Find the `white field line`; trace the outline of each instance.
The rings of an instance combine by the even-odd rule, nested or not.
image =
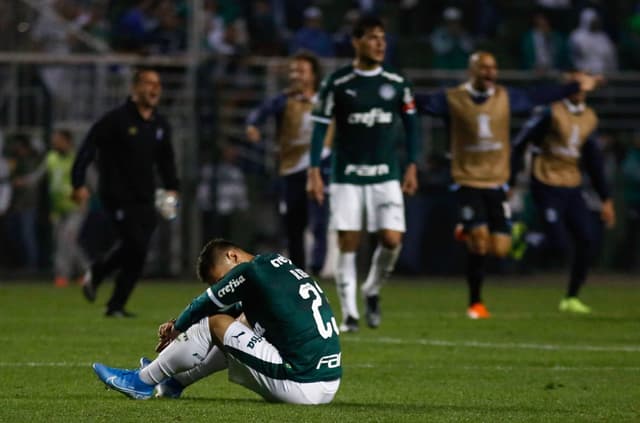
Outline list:
[[[634,366],[604,366],[600,367],[596,366],[553,366],[549,367],[529,365],[515,366],[493,365],[455,365],[455,370],[484,371],[503,371],[507,372],[516,371],[520,371],[524,369],[531,370],[562,372],[572,372],[591,371],[595,372],[604,371],[621,371],[640,372],[640,367]],[[451,368],[451,365],[439,365],[429,364],[421,365],[403,364],[403,368],[415,369],[415,368],[436,370],[440,369]],[[354,363],[345,366],[356,368],[376,368],[385,367],[385,363]],[[390,366],[396,366],[396,363],[390,363]]]
[[[498,343],[474,341],[451,341],[432,339],[405,339],[388,337],[368,338],[347,335],[341,337],[341,342],[353,342],[406,345],[420,345],[442,347],[486,348],[489,349],[522,349],[526,350],[567,351],[604,352],[628,352],[635,353],[640,352],[640,345],[613,346],[583,345],[561,345],[547,344],[525,343]]]

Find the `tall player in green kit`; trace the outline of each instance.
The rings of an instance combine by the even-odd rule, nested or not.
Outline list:
[[[317,283],[288,259],[278,254],[252,255],[231,242],[219,239],[211,241],[204,247],[198,262],[198,276],[202,281],[212,285],[203,293],[194,299],[177,318],[159,326],[160,343],[156,349],[162,351],[156,359],[137,370],[115,369],[96,362],[93,366],[96,374],[107,386],[135,399],[149,399],[157,387],[157,396],[178,397],[185,387],[215,372],[228,368],[229,380],[256,392],[269,401],[302,404],[321,404],[330,402],[338,389],[342,373],[338,327],[326,297]]]
[[[340,330],[352,332],[358,330],[356,254],[360,241],[364,214],[368,231],[377,233],[379,242],[372,258],[369,274],[361,289],[365,298],[367,324],[373,328],[380,324],[379,290],[384,280],[393,269],[400,251],[402,236],[405,231],[403,192],[412,195],[417,190],[416,161],[418,147],[417,124],[412,90],[406,79],[382,67],[386,47],[384,28],[380,19],[365,16],[353,26],[352,41],[356,54],[353,64],[339,69],[326,78],[321,87],[318,102],[312,116],[314,123],[307,187],[310,195],[319,202],[324,201],[324,187],[319,168],[324,137],[331,119],[335,119],[335,131],[330,193],[331,227],[338,232],[339,252],[335,272],[343,319]],[[400,120],[404,126],[409,163],[400,184],[400,168],[396,151],[397,129]]]

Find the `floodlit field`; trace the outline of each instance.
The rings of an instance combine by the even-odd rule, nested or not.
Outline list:
[[[176,315],[203,287],[195,282],[175,283],[144,281],[135,291],[129,308],[139,316],[128,320],[105,319],[101,313],[112,286],[106,285],[101,288],[96,306],[85,303],[77,287],[57,289],[43,283],[0,283],[0,422],[287,422],[443,422],[581,422],[640,422],[640,278],[600,275],[593,277],[582,298],[596,310],[589,317],[559,314],[556,307],[564,288],[564,277],[493,278],[486,286],[486,300],[495,317],[487,321],[469,321],[464,315],[467,291],[460,279],[393,280],[383,291],[383,325],[376,331],[363,327],[359,333],[342,335],[344,378],[335,402],[329,406],[309,407],[265,403],[254,394],[228,382],[224,372],[187,389],[182,400],[133,401],[114,391],[106,391],[89,366],[95,361],[122,367],[135,367],[141,355],[153,356],[157,325]],[[324,286],[337,312],[338,305],[332,284],[325,280]]]

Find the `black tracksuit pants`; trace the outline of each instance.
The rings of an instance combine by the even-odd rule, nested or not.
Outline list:
[[[92,269],[95,274],[95,279],[98,283],[113,272],[117,272],[115,279],[115,287],[107,306],[107,311],[118,310],[123,310],[128,299],[142,273],[151,237],[157,223],[157,215],[153,205],[135,205],[107,210],[116,231],[118,242],[106,255],[94,263]]]

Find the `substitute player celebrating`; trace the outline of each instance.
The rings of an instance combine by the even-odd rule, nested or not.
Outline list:
[[[534,113],[515,138],[512,155],[511,183],[515,181],[517,173],[522,170],[524,154],[529,143],[533,143],[535,147],[531,169],[530,191],[542,221],[545,238],[540,247],[547,251],[548,257],[562,257],[569,248],[568,239],[573,240],[573,253],[566,297],[559,304],[560,311],[576,313],[590,313],[591,309],[578,298],[579,292],[586,280],[589,268],[596,258],[597,244],[594,225],[591,221],[590,212],[583,194],[583,170],[588,175],[593,186],[602,200],[601,219],[610,229],[615,223],[615,210],[604,172],[603,155],[598,145],[596,130],[598,121],[595,111],[586,104],[586,92],[579,91]]]
[[[233,243],[222,239],[215,239],[205,245],[198,260],[198,278],[211,286],[191,302],[177,318],[162,325],[159,330],[161,341],[157,349],[162,351],[154,361],[136,371],[113,368],[94,362],[94,371],[106,385],[134,399],[146,399],[151,397],[157,384],[159,396],[179,397],[185,387],[210,374],[228,368],[229,380],[246,387],[270,401],[300,404],[323,404],[332,401],[339,387],[342,373],[338,326],[326,297],[317,283],[307,274],[288,259],[278,254],[252,255]],[[236,318],[238,309],[244,313]]]
[[[480,50],[469,57],[469,80],[459,86],[426,94],[416,94],[416,103],[420,113],[443,117],[448,127],[451,159],[451,174],[459,205],[459,217],[463,226],[457,237],[466,242],[468,254],[466,274],[469,291],[468,318],[481,319],[491,317],[482,300],[481,293],[485,272],[486,255],[504,258],[511,249],[511,232],[510,211],[506,196],[510,171],[509,165],[511,144],[510,135],[511,115],[531,112],[537,106],[557,101],[579,91],[592,91],[598,84],[602,77],[583,74],[574,74],[571,83],[523,90],[498,84],[498,64],[493,54]]]
[[[417,188],[416,161],[418,146],[417,124],[412,89],[405,78],[382,67],[386,47],[384,27],[381,21],[374,17],[363,17],[353,26],[352,41],[356,56],[353,64],[335,71],[322,84],[318,102],[312,116],[315,124],[312,136],[311,166],[308,172],[308,192],[316,200],[321,203],[324,198],[324,186],[319,169],[324,137],[331,120],[335,118],[334,151],[330,190],[330,226],[338,232],[339,252],[335,270],[336,282],[342,310],[342,331],[356,331],[358,327],[356,252],[360,242],[363,213],[366,217],[366,230],[377,233],[379,242],[373,256],[368,276],[362,288],[366,301],[366,316],[369,327],[377,327],[380,323],[379,293],[382,282],[393,269],[401,247],[401,241],[405,228],[403,193],[414,194]],[[398,119],[403,123],[409,162],[401,186],[399,180],[400,170],[396,149]]]

